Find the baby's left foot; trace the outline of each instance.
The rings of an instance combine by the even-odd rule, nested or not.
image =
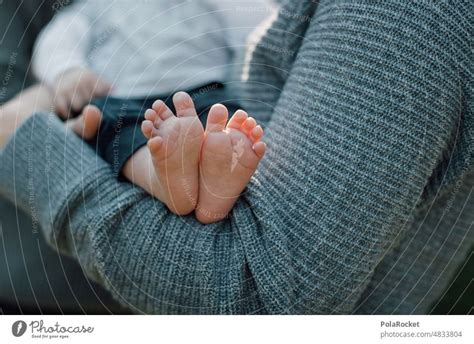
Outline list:
[[[225,106],[219,104],[213,106],[209,112],[204,141],[201,153],[199,192],[199,203],[196,209],[196,216],[199,221],[206,224],[219,221],[227,216],[238,198],[249,182],[266,150],[266,145],[261,141],[263,131],[253,118],[249,118],[246,112],[240,110],[235,113],[227,125],[228,112]]]

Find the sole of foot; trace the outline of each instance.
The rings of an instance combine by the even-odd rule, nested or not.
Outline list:
[[[201,153],[199,199],[196,215],[199,221],[206,224],[216,222],[226,218],[237,200],[249,182],[266,150],[266,144],[260,140],[263,136],[263,129],[244,111],[238,109],[227,124],[228,112],[225,106],[218,104],[212,107],[209,113],[203,146]]]
[[[194,104],[190,96],[182,91],[174,95],[173,102],[176,109],[176,115],[169,109],[163,101],[158,100],[153,104],[152,109],[147,110],[145,114],[145,120],[142,124],[142,132],[148,139],[148,147],[163,195],[161,199],[173,213],[180,215],[186,215],[194,211],[197,203],[199,184],[199,160],[204,134],[204,130],[196,112]]]

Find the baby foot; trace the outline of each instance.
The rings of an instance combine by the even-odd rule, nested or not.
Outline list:
[[[90,140],[96,136],[101,122],[102,116],[101,112],[96,106],[88,105],[83,110],[79,117],[71,119],[66,122],[67,127],[74,131],[78,136],[85,140]]]
[[[172,98],[178,115],[176,117],[163,101],[157,100],[150,109],[145,112],[145,120],[142,125],[142,132],[149,139],[148,145],[155,171],[162,189],[163,200],[170,210],[179,215],[185,215],[191,213],[196,208],[199,184],[199,158],[204,135],[204,131],[196,112],[193,101],[189,95],[183,92],[179,92]]]
[[[225,106],[219,104],[213,106],[209,112],[204,141],[201,153],[200,171],[199,204],[196,210],[197,219],[202,223],[206,224],[218,221],[226,217],[238,198],[249,182],[266,150],[266,145],[261,141],[263,130],[253,118],[249,118],[246,112],[239,110],[235,113],[227,125],[228,112]]]

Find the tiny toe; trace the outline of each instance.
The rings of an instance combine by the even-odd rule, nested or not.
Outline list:
[[[187,93],[183,92],[177,92],[173,97],[173,101],[177,114],[178,117],[182,117],[197,116],[197,114],[194,103],[192,99]]]
[[[145,112],[144,116],[146,120],[148,120],[152,122],[155,122],[156,119],[159,118],[158,114],[152,109],[147,109]]]
[[[256,127],[252,129],[251,134],[251,139],[255,142],[259,141],[262,138],[263,134],[263,128],[262,130],[261,126],[257,125]]]
[[[166,104],[161,100],[158,100],[153,103],[152,108],[158,115],[162,120],[165,120],[175,115],[173,113]]]
[[[160,149],[161,148],[163,143],[163,139],[161,137],[157,136],[149,140],[147,145],[149,149],[152,154],[156,154]]]
[[[253,147],[253,149],[255,153],[260,159],[264,156],[266,149],[266,145],[264,142],[260,141],[256,143],[255,143]]]
[[[227,128],[240,129],[240,128],[245,120],[248,118],[248,114],[245,111],[241,110],[237,110],[231,118],[227,126]]]
[[[242,127],[244,130],[244,131],[249,132],[255,128],[257,124],[256,123],[255,119],[251,117],[250,117],[246,119],[243,124]]]
[[[223,104],[217,104],[212,106],[209,112],[206,127],[206,131],[211,132],[218,132],[224,130],[227,122],[228,116],[228,110]]]
[[[153,135],[154,126],[153,122],[149,120],[146,120],[142,122],[142,127],[141,125],[142,132],[147,139],[151,139]]]
[[[145,113],[145,119],[150,121],[154,124],[155,128],[158,128],[163,122],[163,121],[159,115],[153,110],[152,109],[148,109]]]

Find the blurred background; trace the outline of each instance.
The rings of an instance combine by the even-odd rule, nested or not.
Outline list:
[[[74,261],[61,255],[47,246],[40,232],[33,228],[31,221],[19,210],[0,198],[0,314],[126,314],[130,312],[115,302],[106,291],[86,278],[81,268]],[[32,48],[36,37],[42,28],[59,9],[70,4],[71,0],[0,0],[0,91],[0,104],[7,101],[21,90],[34,82],[28,72]],[[432,314],[474,314],[474,247],[458,271],[455,278],[440,300],[433,305]]]
[[[33,228],[31,220],[13,206],[0,198],[0,314],[127,314],[127,310],[116,303],[106,291],[86,278],[80,266],[70,259],[61,255],[49,247],[45,242],[40,231]],[[7,101],[20,91],[34,82],[30,76],[29,70],[30,58],[35,39],[42,28],[53,16],[57,11],[71,2],[67,0],[28,0],[24,1],[12,0],[0,1],[0,97],[0,104]]]

